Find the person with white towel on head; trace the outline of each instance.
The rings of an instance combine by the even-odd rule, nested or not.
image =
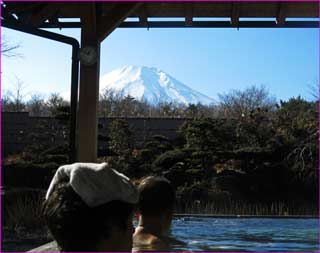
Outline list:
[[[56,172],[49,187],[44,204],[44,216],[50,231],[57,243],[60,251],[71,251],[75,252],[92,251],[131,251],[132,247],[132,235],[134,231],[132,223],[132,218],[134,207],[138,200],[138,193],[135,187],[126,176],[109,167],[107,163],[98,164],[92,163],[76,163],[69,165],[61,166]]]

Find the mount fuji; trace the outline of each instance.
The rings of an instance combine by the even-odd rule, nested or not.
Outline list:
[[[130,95],[136,99],[145,101],[150,104],[155,105],[166,102],[167,103],[173,102],[174,103],[187,105],[190,104],[198,104],[209,105],[215,103],[214,99],[211,98],[192,89],[163,71],[154,67],[130,66],[124,66],[124,67],[116,69],[102,76],[100,80],[100,92],[107,90],[120,94],[124,96]]]

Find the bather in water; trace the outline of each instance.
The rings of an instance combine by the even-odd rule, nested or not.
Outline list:
[[[139,194],[139,198],[137,214],[139,221],[133,236],[133,252],[144,251],[170,251],[176,245],[183,245],[184,243],[175,239],[170,236],[170,230],[173,214],[175,198],[175,192],[170,182],[165,177],[155,177],[151,176],[143,179],[138,187]]]

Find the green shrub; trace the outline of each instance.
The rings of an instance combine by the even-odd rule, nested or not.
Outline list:
[[[169,141],[168,137],[161,135],[153,135],[152,138],[153,139],[156,141],[163,142],[170,142],[170,139]]]
[[[144,146],[144,148],[151,149],[158,149],[159,143],[158,141],[151,141],[147,142]]]
[[[207,118],[198,118],[189,122],[181,128],[180,132],[184,135],[187,143],[186,145],[202,151],[206,151],[210,150],[212,151],[219,150],[232,149],[234,145],[235,137],[235,129],[232,121],[228,121],[219,119]]]
[[[109,134],[110,142],[109,140],[110,149],[114,151],[116,153],[120,155],[131,150],[134,146],[134,139],[133,132],[130,128],[129,125],[126,120],[120,119],[116,119],[111,122],[109,129]]]
[[[174,150],[168,151],[161,155],[155,160],[153,164],[157,167],[165,169],[168,169],[178,162],[182,162],[187,156],[188,155],[184,152],[176,149],[177,150]]]
[[[143,163],[148,163],[148,162],[153,160],[156,155],[158,154],[155,150],[146,148],[145,149],[141,149],[139,154],[137,158]]]

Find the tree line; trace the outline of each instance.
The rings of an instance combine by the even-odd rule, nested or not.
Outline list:
[[[276,99],[270,96],[268,90],[263,86],[258,87],[252,86],[242,91],[238,90],[233,90],[224,94],[219,94],[219,103],[210,105],[194,104],[187,105],[183,104],[165,102],[154,105],[148,104],[148,102],[137,100],[129,95],[125,96],[110,90],[105,90],[100,94],[98,108],[99,117],[114,117],[112,116],[124,117],[188,117],[192,118],[197,117],[221,117],[225,118],[230,117],[238,118],[248,115],[258,108],[271,112],[275,110],[277,106]],[[2,111],[7,112],[28,112],[32,116],[45,116],[54,117],[61,107],[70,107],[70,103],[57,93],[53,93],[47,98],[39,94],[32,94],[29,100],[25,100],[24,86],[22,81],[17,78],[14,87],[10,90],[5,91],[2,98]]]

